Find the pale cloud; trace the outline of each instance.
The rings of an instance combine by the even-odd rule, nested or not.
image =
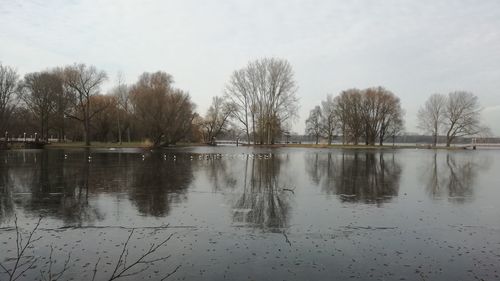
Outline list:
[[[294,67],[299,86],[301,101],[300,119],[294,128],[302,133],[308,112],[329,93],[336,94],[346,88],[382,85],[399,95],[406,110],[407,129],[415,132],[416,114],[419,106],[434,92],[446,93],[456,90],[468,90],[478,95],[483,106],[500,105],[500,0],[468,1],[281,1],[150,1],[120,0],[101,1],[83,0],[12,1],[0,0],[0,62],[16,66],[22,73],[75,62],[93,64],[107,71],[111,77],[108,87],[112,84],[115,73],[121,70],[132,84],[142,71],[164,70],[174,75],[178,87],[188,90],[202,113],[206,110],[211,96],[220,94],[232,71],[243,66],[250,60],[266,56],[276,56],[288,59]],[[490,119],[499,117],[485,111],[484,120],[500,136],[500,123]]]

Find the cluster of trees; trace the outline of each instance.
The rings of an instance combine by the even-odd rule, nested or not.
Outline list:
[[[118,84],[107,94],[101,94],[101,87],[108,77],[105,72],[84,64],[76,64],[27,74],[21,79],[12,67],[0,65],[0,128],[11,136],[23,136],[27,132],[35,132],[38,139],[45,140],[52,136],[64,141],[67,135],[71,140],[83,140],[88,146],[91,140],[121,142],[126,135],[127,141],[149,139],[155,145],[169,145],[185,139],[192,139],[194,131],[195,106],[188,93],[173,87],[173,77],[165,72],[143,73],[135,84],[127,86],[119,79]]]
[[[195,112],[196,107],[188,93],[173,86],[173,78],[170,74],[160,71],[153,73],[143,73],[133,85],[127,85],[119,78],[116,86],[106,94],[101,94],[101,87],[108,78],[107,74],[93,66],[77,64],[27,74],[21,79],[13,67],[0,65],[0,130],[8,132],[10,137],[24,136],[27,131],[30,137],[35,131],[38,139],[44,140],[54,137],[60,139],[83,140],[88,146],[91,140],[104,141],[141,140],[148,139],[156,146],[175,144],[180,141],[201,141],[210,142],[220,135],[231,133],[234,138],[244,133],[248,142],[261,143],[274,143],[277,138],[297,115],[296,83],[291,65],[286,60],[270,58],[252,61],[244,68],[233,73],[222,97],[216,96],[206,114],[202,116]]]
[[[330,145],[336,136],[341,135],[343,144],[350,143],[357,145],[363,140],[368,145],[374,145],[377,141],[381,145],[386,138],[396,135],[403,130],[404,126],[403,116],[404,112],[401,107],[400,100],[390,91],[382,87],[375,87],[362,90],[358,89],[349,89],[341,92],[338,96],[334,97],[330,95],[310,112],[309,116],[306,121],[306,133],[315,137],[316,143],[323,137],[328,139]]]
[[[219,135],[227,135],[244,139],[249,144],[273,144],[285,131],[289,129],[292,121],[297,117],[298,105],[298,99],[296,95],[297,88],[293,70],[289,62],[283,59],[271,58],[266,58],[249,62],[244,68],[233,72],[225,88],[224,95],[214,97],[212,103],[205,116],[197,121],[204,141],[209,142]]]

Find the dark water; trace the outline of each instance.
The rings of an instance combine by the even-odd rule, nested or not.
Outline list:
[[[382,151],[307,149],[255,149],[220,147],[216,148],[193,148],[147,152],[136,150],[121,151],[97,150],[0,151],[0,262],[8,267],[13,265],[16,232],[13,227],[15,216],[24,231],[32,230],[39,216],[44,217],[36,235],[41,237],[28,252],[38,258],[36,268],[26,272],[23,280],[40,280],[40,272],[47,270],[51,244],[53,249],[54,268],[60,269],[71,252],[69,268],[60,280],[91,280],[95,264],[99,260],[96,280],[108,280],[132,228],[134,232],[127,248],[130,261],[144,253],[152,243],[158,243],[173,233],[173,238],[153,254],[153,258],[170,256],[167,260],[158,261],[142,272],[125,280],[160,279],[179,265],[181,266],[169,280],[500,280],[500,173],[499,150],[472,151],[386,150]],[[0,274],[0,280],[7,280],[6,274]]]

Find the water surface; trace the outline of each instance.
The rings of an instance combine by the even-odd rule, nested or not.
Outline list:
[[[63,261],[71,252],[71,266],[62,279],[90,280],[97,259],[101,259],[96,280],[107,280],[131,229],[135,231],[129,244],[130,260],[144,252],[151,243],[157,243],[172,233],[174,238],[156,252],[155,257],[171,256],[128,280],[138,278],[157,280],[181,264],[179,270],[168,280],[344,280],[500,280],[500,176],[499,151],[365,150],[313,149],[257,149],[237,147],[198,147],[157,151],[127,150],[26,150],[0,151],[0,262],[8,265],[15,254],[14,218],[24,230],[32,229],[39,216],[44,217],[38,233],[42,238],[32,250],[40,259],[39,268],[26,272],[26,280],[38,279],[53,246],[53,257]]]

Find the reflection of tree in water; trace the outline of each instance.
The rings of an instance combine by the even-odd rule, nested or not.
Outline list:
[[[470,157],[457,159],[456,155],[453,153],[447,153],[444,159],[439,159],[438,154],[434,153],[432,156],[430,165],[426,165],[423,171],[422,176],[426,184],[426,190],[431,197],[437,199],[447,197],[452,201],[456,203],[463,203],[472,198],[477,174],[478,168],[489,165],[483,165]]]
[[[77,165],[63,165],[63,152],[43,150],[39,152],[12,153],[11,162],[8,163],[8,169],[0,169],[0,177],[2,181],[2,185],[7,187],[8,198],[27,212],[32,214],[58,218],[62,220],[67,224],[78,224],[103,219],[97,209],[88,204],[89,183],[88,185],[90,164],[82,158]]]
[[[132,184],[129,190],[129,195],[130,199],[137,207],[139,212],[143,214],[155,216],[166,216],[170,212],[171,204],[180,202],[186,199],[186,190],[193,180],[193,176],[191,162],[184,157],[180,157],[175,161],[170,160],[166,161],[162,160],[161,155],[152,154],[148,160],[138,163],[133,163],[134,167],[133,169]]]
[[[244,169],[244,175],[240,175],[243,181],[243,189],[241,194],[234,204],[233,222],[249,223],[258,227],[275,229],[286,227],[288,224],[290,208],[289,200],[293,192],[283,190],[284,186],[280,186],[279,174],[280,174],[281,159],[273,157],[268,159],[257,159],[247,156]]]
[[[63,152],[42,150],[44,151],[26,153],[23,157],[22,164],[12,164],[10,174],[12,178],[11,192],[19,192],[23,195],[15,196],[15,204],[21,206],[26,212],[44,216],[57,218],[62,220],[67,224],[75,224],[80,225],[85,222],[90,222],[103,219],[103,215],[99,213],[98,209],[90,205],[88,201],[89,191],[89,183],[90,163],[86,162],[86,157],[71,165],[65,165],[63,160]]]
[[[319,185],[323,177],[325,172],[327,173],[330,172],[330,169],[325,169],[324,165],[326,164],[328,166],[332,165],[331,160],[332,162],[332,156],[330,152],[327,156],[326,163],[325,162],[324,156],[323,154],[320,158],[320,153],[316,153],[312,154],[306,154],[306,170],[314,184]]]
[[[399,191],[399,183],[402,169],[399,164],[395,159],[394,154],[390,155],[390,160],[384,153],[366,152],[361,152],[356,151],[348,153],[343,152],[339,155],[330,153],[326,154],[321,154],[307,155],[306,162],[307,171],[312,181],[316,184],[320,185],[325,193],[339,195],[342,201],[358,202],[359,201],[368,203],[375,202],[379,203],[391,200],[392,197],[397,195]]]
[[[0,216],[0,226],[7,219],[13,216],[14,212],[14,204],[12,199],[11,184],[12,180],[10,178],[9,167],[5,163],[4,158],[0,157]],[[0,154],[1,155],[6,158],[7,157],[6,152],[4,155]]]
[[[222,159],[215,154],[210,155],[199,155],[195,157],[202,157],[202,159],[207,159],[202,161],[202,165],[208,165],[207,169],[208,175],[209,180],[213,183],[214,191],[216,192],[225,188],[234,189],[237,183],[237,179],[235,177],[235,173],[232,173],[230,168],[231,162],[226,159]]]
[[[137,154],[117,153],[98,153],[86,151],[74,151],[68,152],[69,157],[65,159],[63,151],[51,150],[28,152],[9,152],[8,164],[0,166],[0,222],[13,216],[15,206],[20,207],[27,213],[60,219],[66,224],[79,225],[104,219],[104,214],[99,211],[98,204],[93,204],[91,199],[100,194],[129,191],[130,200],[135,203],[141,213],[151,215],[167,215],[170,208],[169,203],[178,201],[183,198],[181,192],[192,180],[191,166],[179,160],[175,163],[171,161],[162,161],[159,155],[151,154],[147,161],[141,161]],[[88,156],[92,157],[90,162]]]

